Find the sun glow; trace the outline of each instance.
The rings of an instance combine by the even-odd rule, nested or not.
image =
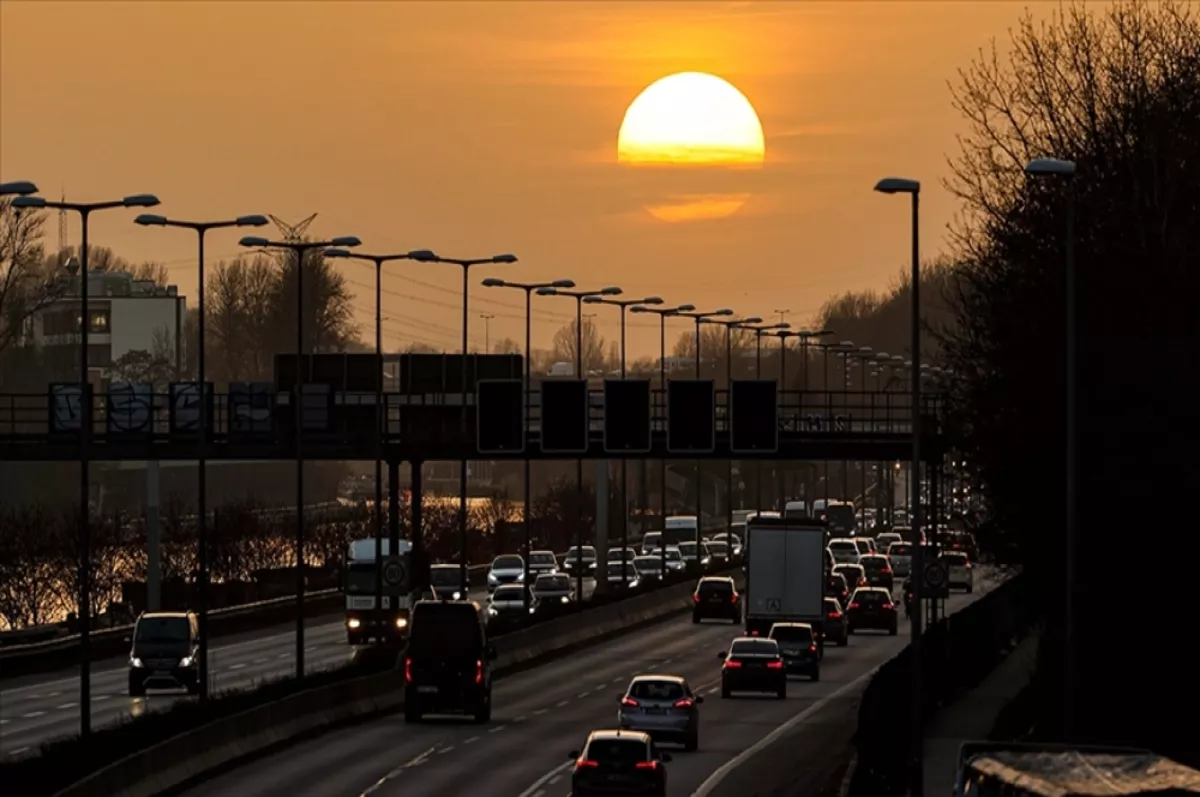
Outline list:
[[[645,209],[662,221],[673,222],[726,218],[736,213],[751,196],[747,192],[718,193],[723,188],[742,189],[745,180],[732,174],[740,170],[761,168],[765,159],[765,144],[762,126],[753,105],[737,88],[715,75],[687,71],[664,77],[644,89],[627,109],[617,137],[617,162],[628,167],[652,169],[644,177],[662,199],[647,203]],[[679,190],[685,181],[688,189]]]
[[[618,135],[618,162],[631,165],[761,165],[766,154],[762,126],[751,103],[737,88],[721,78],[705,73],[687,72],[666,76],[647,87],[628,107]]]

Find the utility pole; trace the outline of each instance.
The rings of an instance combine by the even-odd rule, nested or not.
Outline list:
[[[484,354],[490,354],[490,320],[495,318],[495,314],[482,313],[478,316],[484,321],[485,327],[485,339]]]

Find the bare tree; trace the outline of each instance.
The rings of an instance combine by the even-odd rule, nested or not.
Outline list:
[[[523,354],[522,346],[516,341],[511,338],[505,337],[496,343],[493,347],[492,353],[499,354]]]
[[[7,200],[0,200],[0,352],[12,344],[21,336],[29,319],[43,307],[60,297],[67,286],[43,267],[44,251],[40,242],[45,220],[43,212],[15,210]]]
[[[589,318],[584,318],[581,327],[577,327],[576,321],[571,321],[556,332],[553,341],[552,353],[555,362],[567,362],[573,365],[577,362],[577,328],[582,334],[582,361],[584,375],[593,371],[603,369],[605,362],[605,342],[593,320]]]

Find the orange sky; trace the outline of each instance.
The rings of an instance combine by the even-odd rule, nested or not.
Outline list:
[[[199,220],[262,212],[293,221],[317,211],[314,235],[358,234],[369,252],[430,248],[455,257],[515,251],[522,263],[480,273],[526,280],[573,278],[584,288],[617,283],[631,296],[659,294],[668,301],[765,316],[785,307],[802,323],[835,291],[885,286],[907,259],[906,205],[870,192],[875,179],[890,173],[924,181],[922,235],[927,255],[941,247],[956,204],[940,186],[960,125],[946,82],[995,36],[1002,40],[1025,6],[1014,2],[668,2],[251,2],[87,2],[3,2],[0,6],[0,180],[35,180],[48,196],[87,200],[154,191],[167,215]],[[627,105],[652,81],[678,71],[714,72],[735,84],[757,108],[766,134],[767,165],[738,185],[754,195],[738,214],[727,219],[665,224],[642,210],[665,185],[615,165],[617,131]],[[453,267],[396,265],[385,283],[386,345],[414,339],[451,350],[458,345],[460,275]],[[181,231],[148,231],[132,225],[133,212],[112,211],[94,216],[90,239],[132,259],[164,260],[192,305],[195,292],[194,239]],[[481,312],[493,313],[491,339],[524,337],[519,296],[472,288],[472,341],[482,343]],[[574,309],[564,298],[535,301],[535,345],[544,345]],[[373,277],[369,265],[345,263],[365,337],[370,337]],[[630,329],[631,354],[657,353],[657,325],[639,319]],[[209,262],[236,254],[236,232],[213,234]],[[687,177],[691,190],[725,191],[724,178]],[[616,335],[616,309],[600,308],[606,336]],[[1057,6],[1041,2],[1033,10],[1042,17]],[[70,218],[70,243],[79,242],[76,221]]]

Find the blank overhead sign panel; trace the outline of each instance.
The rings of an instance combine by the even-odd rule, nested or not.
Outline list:
[[[520,379],[503,379],[499,380],[480,380],[477,386],[478,394],[476,436],[478,452],[483,454],[521,453],[525,447],[524,406],[524,382]]]
[[[772,380],[736,380],[731,385],[729,414],[730,418],[730,450],[735,453],[768,453],[777,451],[779,446],[779,431],[776,381]]]
[[[587,380],[569,379],[555,379],[542,382],[540,390],[540,436],[541,450],[546,453],[567,454],[582,454],[587,452],[590,432],[588,384]]]
[[[649,380],[606,380],[604,387],[604,450],[611,453],[645,453],[651,451],[651,384]]]
[[[713,380],[670,380],[668,386],[667,451],[674,453],[712,453],[715,449],[715,386]]]

